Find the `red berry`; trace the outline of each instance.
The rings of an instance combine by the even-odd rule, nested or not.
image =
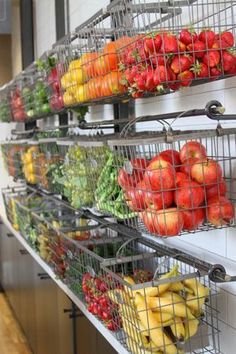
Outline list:
[[[175,56],[172,61],[171,66],[172,71],[176,74],[178,74],[187,70],[191,67],[192,63],[192,62],[188,56],[184,55],[179,55],[181,56]]]
[[[190,71],[188,70],[183,72],[179,74],[178,74],[177,78],[180,82],[181,86],[185,87],[190,86],[194,77],[193,73]]]
[[[199,59],[203,57],[206,51],[206,47],[205,43],[199,40],[198,39],[195,43],[191,44],[189,44],[187,48],[189,52],[195,56],[195,58]]]
[[[209,30],[203,30],[199,35],[199,40],[205,43],[205,44],[207,48],[207,49],[212,48],[212,46],[215,40],[215,33],[213,31]]]
[[[215,50],[211,50],[213,51],[209,51],[204,55],[203,59],[203,63],[210,67],[216,67],[220,62],[220,55],[219,51]]]
[[[189,29],[185,29],[181,30],[179,37],[179,40],[185,44],[186,46],[190,44],[191,44],[196,41],[198,37],[196,33],[196,32],[188,30]]]
[[[220,34],[219,35],[219,40],[220,48],[222,49],[226,49],[234,46],[234,37],[232,33],[228,31],[224,32]]]
[[[166,54],[167,53],[177,53],[178,51],[178,44],[176,36],[170,33],[166,33],[162,34],[162,45],[161,49],[162,53]]]
[[[235,64],[236,57],[231,53],[227,51],[224,51],[222,54],[222,62],[223,70],[227,72],[233,68]]]

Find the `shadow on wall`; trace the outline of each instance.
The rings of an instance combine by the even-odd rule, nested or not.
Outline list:
[[[11,51],[11,35],[9,34],[0,34],[0,49],[1,53],[0,60],[0,86],[4,85],[6,83],[11,80],[12,76],[12,67],[11,62],[12,64]]]

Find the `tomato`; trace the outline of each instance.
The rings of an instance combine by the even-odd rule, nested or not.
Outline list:
[[[118,60],[116,50],[116,43],[114,42],[110,42],[104,46],[103,52],[104,54],[104,60],[107,73],[108,72],[113,70],[117,70],[118,62]]]

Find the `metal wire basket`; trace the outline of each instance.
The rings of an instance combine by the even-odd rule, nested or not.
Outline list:
[[[1,150],[4,163],[6,169],[9,175],[13,177],[16,180],[20,180],[24,178],[23,167],[23,165],[21,157],[24,152],[25,152],[26,148],[26,141],[8,141],[10,142],[5,142],[1,144]]]
[[[172,236],[211,230],[217,228],[235,226],[235,218],[234,214],[236,185],[233,173],[235,166],[235,133],[235,129],[224,129],[222,130],[188,131],[173,131],[168,134],[162,132],[151,134],[149,138],[147,133],[137,137],[130,137],[108,142],[114,154],[114,166],[118,171],[118,183],[122,187],[126,202],[123,205],[123,219],[126,224],[140,231],[158,236]],[[126,212],[126,205],[136,216],[132,218]],[[124,160],[123,165],[120,169],[120,160]]]
[[[206,267],[199,261],[191,257],[183,259],[181,254],[169,254],[167,249],[157,246],[159,255],[146,253],[135,258],[130,257],[122,261],[113,259],[104,261],[102,267],[107,274],[107,281],[109,289],[108,296],[118,307],[118,318],[113,320],[117,327],[122,323],[123,330],[118,332],[117,339],[132,353],[220,353],[218,321],[218,313],[215,294],[217,294],[216,286],[208,280]],[[148,270],[153,279],[149,282],[143,275],[143,270]]]
[[[10,89],[11,85],[4,85],[0,90],[0,121],[3,122],[9,122],[12,120],[12,116],[10,104]]]
[[[22,122],[26,120],[27,119],[27,115],[24,107],[24,103],[22,97],[22,88],[21,77],[18,77],[11,86],[10,93],[10,104],[12,116],[12,120],[16,122]]]
[[[16,231],[19,231],[19,221],[17,216],[16,205],[16,199],[26,195],[26,187],[24,186],[17,186],[13,188],[2,188],[1,192],[2,192],[3,199],[6,213],[8,219]]]

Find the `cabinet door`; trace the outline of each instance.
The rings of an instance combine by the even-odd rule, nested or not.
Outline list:
[[[78,317],[76,319],[76,331],[77,335],[76,338],[77,350],[77,354],[94,354],[94,353],[98,354],[96,344],[97,337],[97,332],[96,328],[92,325],[86,317],[80,313]],[[103,354],[105,353],[100,353]]]
[[[36,316],[36,329],[37,347],[36,354],[58,354],[59,350],[59,342],[58,319],[57,315],[58,311],[57,294],[57,285],[49,278],[45,274],[44,276],[45,272],[38,264],[35,268],[35,294]]]
[[[70,354],[74,353],[73,346],[73,321],[77,321],[74,319],[70,318],[70,311],[72,308],[72,303],[70,299],[66,296],[62,290],[58,287],[57,293],[58,311],[58,330],[59,334],[58,338],[59,344],[59,353],[62,354],[66,354],[66,353]]]

